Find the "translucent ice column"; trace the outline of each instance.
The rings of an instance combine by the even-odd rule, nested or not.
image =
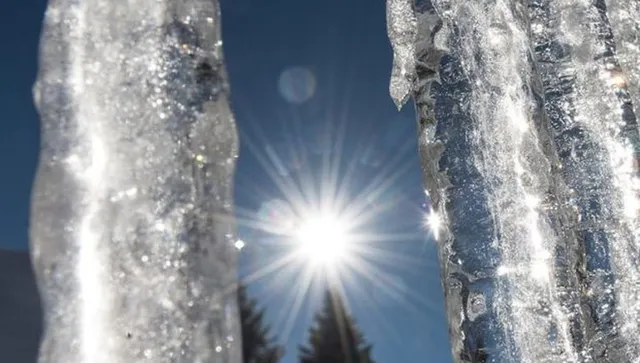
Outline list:
[[[630,92],[638,86],[637,70],[638,60],[630,59],[635,51],[628,37],[615,37],[611,27],[623,20],[611,16],[622,12],[608,9],[604,1],[564,0],[529,0],[531,26],[537,63],[544,87],[545,107],[562,167],[559,172],[571,192],[569,204],[576,218],[573,228],[578,238],[576,249],[582,251],[583,256],[577,272],[580,282],[587,341],[585,356],[596,362],[638,362],[640,351],[640,282],[638,254],[640,245],[640,233],[638,215],[638,157],[640,150],[637,122]],[[633,0],[623,4],[632,8]],[[621,2],[611,1],[618,6],[624,6]],[[622,27],[628,31],[626,23]],[[634,30],[636,38],[640,34]]]
[[[567,224],[558,202],[567,192],[552,172],[558,168],[558,160],[551,145],[542,107],[541,91],[530,52],[525,7],[517,2],[487,1],[453,1],[422,5],[418,12],[422,18],[430,17],[436,25],[419,29],[420,39],[433,38],[433,49],[418,46],[417,81],[414,95],[419,115],[419,139],[426,184],[434,210],[430,219],[440,219],[439,244],[454,358],[457,362],[547,362],[574,361],[579,353],[572,338],[573,316],[564,307],[576,303],[573,296],[563,295],[558,285],[554,266],[557,254],[576,238],[563,227]],[[425,76],[435,73],[438,78],[425,88]],[[567,284],[576,285],[574,277],[570,275]],[[443,59],[434,58],[439,51]]]
[[[636,109],[640,103],[640,70],[638,66],[640,63],[640,2],[633,0],[608,0],[602,1],[595,2],[605,6],[607,14],[617,46],[617,57],[626,79],[628,79],[627,85],[635,106],[637,114],[640,110]]]
[[[219,9],[216,0],[51,0],[47,9],[40,47],[40,66],[34,94],[41,119],[42,134],[41,153],[34,189],[30,233],[32,257],[45,310],[45,331],[40,353],[39,363],[201,362],[234,363],[241,362],[237,308],[233,291],[236,275],[233,239],[231,185],[237,151],[237,135],[228,100],[229,89],[223,61]]]
[[[396,103],[402,103],[411,91],[418,111],[420,150],[425,182],[433,210],[428,222],[437,234],[454,358],[458,362],[640,362],[640,267],[639,172],[640,140],[635,112],[638,83],[638,53],[637,5],[634,1],[542,0],[388,0],[388,11],[413,5],[414,15],[388,18],[409,25],[416,23],[414,59],[407,55],[409,36],[392,30],[403,26],[388,26],[394,53],[395,70],[415,61],[415,72],[406,72],[413,88],[398,80],[398,72],[392,72],[391,94]]]

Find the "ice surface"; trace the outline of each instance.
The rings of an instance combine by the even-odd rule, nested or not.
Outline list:
[[[627,14],[637,10],[631,2],[612,1],[608,9],[603,1],[491,0],[418,0],[414,6],[418,27],[413,95],[418,113],[420,150],[426,190],[432,202],[433,212],[441,222],[438,241],[454,359],[458,362],[638,362],[639,325],[638,230],[638,129],[632,102],[637,84],[633,75],[638,65],[633,44],[639,35]],[[624,27],[610,18],[625,18]],[[614,33],[621,33],[619,43]]]
[[[433,4],[448,28],[457,29],[451,33],[450,48],[466,80],[461,84],[448,84],[443,108],[459,107],[464,115],[450,131],[440,127],[444,149],[440,164],[451,185],[444,192],[445,207],[439,207],[447,216],[450,226],[450,237],[441,241],[445,249],[443,258],[447,272],[446,286],[455,286],[461,306],[456,313],[450,305],[448,313],[464,316],[458,323],[458,351],[454,353],[459,361],[473,361],[478,354],[486,354],[489,362],[547,362],[570,361],[575,354],[568,331],[570,322],[558,299],[552,268],[555,249],[566,237],[561,224],[554,221],[558,201],[552,197],[562,193],[553,176],[552,169],[557,168],[557,160],[552,148],[545,142],[548,138],[540,95],[541,89],[536,79],[530,50],[526,8],[516,3],[487,1],[476,2],[458,1],[440,1]],[[482,319],[468,311],[470,296],[482,296],[486,306]],[[463,147],[463,156],[454,153]],[[465,134],[453,138],[454,133]]]
[[[625,83],[632,97],[636,115],[639,111],[637,107],[640,103],[640,70],[638,66],[640,63],[640,2],[627,0],[606,0],[606,13],[611,25],[613,36],[615,37],[617,58],[623,71],[623,78],[620,79]]]
[[[413,13],[413,0],[387,0],[387,31],[393,50],[393,61],[391,78],[390,83],[390,93],[394,102],[399,109],[405,104],[411,92],[415,71],[415,62],[416,34],[417,28],[416,19]]]
[[[582,317],[585,321],[585,361],[608,362],[632,362],[638,355],[638,299],[640,291],[638,272],[638,219],[637,180],[638,128],[624,74],[617,61],[617,49],[624,44],[615,44],[604,2],[559,1],[535,1],[531,9],[540,74],[545,87],[546,110],[549,116],[554,140],[563,167],[560,173],[572,193],[569,203],[577,219],[573,228],[579,239],[579,247],[585,255],[582,264],[583,272],[579,276],[583,297]]]
[[[240,339],[234,288],[236,273],[233,240],[231,183],[237,152],[237,138],[233,116],[228,104],[228,84],[222,56],[218,2],[211,0],[157,1],[51,0],[47,9],[40,47],[40,67],[34,94],[41,119],[42,131],[41,155],[34,188],[30,232],[32,256],[45,311],[45,332],[40,353],[39,363],[198,362],[240,363]]]

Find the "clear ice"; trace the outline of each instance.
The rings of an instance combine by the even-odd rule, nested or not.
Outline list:
[[[405,104],[410,94],[415,72],[415,44],[417,28],[416,20],[413,13],[412,6],[412,0],[387,0],[386,6],[387,14],[387,30],[393,50],[393,61],[392,72],[389,91],[396,106],[399,109]]]
[[[32,258],[44,307],[45,329],[38,363],[221,362],[241,362],[240,338],[234,288],[236,281],[236,258],[233,240],[231,186],[238,146],[234,120],[228,101],[229,89],[222,55],[219,6],[216,0],[147,0],[125,1],[93,0],[49,0],[40,46],[40,64],[34,95],[41,120],[41,154],[33,193],[30,232]]]
[[[407,29],[417,20],[414,75],[411,91],[418,116],[419,148],[426,189],[432,203],[432,211],[442,223],[437,235],[454,362],[574,362],[615,363],[640,362],[640,275],[639,164],[640,140],[635,110],[640,100],[638,6],[635,1],[537,0],[412,0],[412,15],[405,18]],[[410,49],[409,38],[388,32],[393,48]],[[408,67],[403,60],[393,68]],[[398,93],[391,92],[392,99],[397,100]]]

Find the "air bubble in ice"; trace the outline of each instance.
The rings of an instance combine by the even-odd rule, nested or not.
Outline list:
[[[484,295],[480,292],[474,291],[469,294],[467,304],[467,315],[469,320],[473,321],[479,316],[486,312],[486,303]]]

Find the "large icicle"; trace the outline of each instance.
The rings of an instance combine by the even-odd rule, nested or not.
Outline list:
[[[228,85],[222,57],[219,8],[216,0],[147,0],[125,1],[93,0],[51,0],[47,9],[40,49],[40,68],[34,94],[42,122],[41,156],[34,189],[30,237],[32,256],[45,309],[45,331],[39,363],[201,362],[236,363],[241,361],[234,286],[236,276],[231,217],[231,182],[237,151],[237,138],[233,117],[228,102]]]
[[[414,96],[418,112],[420,149],[427,190],[432,200],[433,214],[429,219],[442,221],[438,239],[455,362],[578,362],[584,341],[574,334],[583,331],[580,318],[565,307],[580,304],[577,296],[566,293],[568,286],[576,289],[577,277],[558,267],[576,243],[575,235],[567,228],[571,221],[563,203],[569,191],[555,174],[560,165],[552,143],[543,109],[542,91],[530,50],[527,10],[524,1],[489,1],[471,2],[457,1],[420,2],[416,7],[418,23],[416,80]],[[566,276],[571,280],[560,282]]]
[[[452,209],[466,210],[469,200],[484,200],[485,215],[481,223],[470,220],[464,222],[466,228],[475,228],[468,231],[451,231],[453,235],[466,250],[473,244],[468,240],[479,241],[472,231],[486,231],[488,239],[465,254],[478,256],[478,251],[494,249],[492,264],[472,258],[457,258],[460,266],[469,271],[468,278],[475,285],[492,286],[491,301],[492,310],[485,323],[505,335],[504,342],[486,355],[494,362],[573,362],[578,360],[579,349],[571,338],[571,317],[563,308],[565,298],[557,286],[554,264],[558,246],[565,246],[573,236],[565,231],[559,203],[564,197],[565,191],[553,173],[558,167],[557,158],[549,142],[540,89],[530,51],[527,10],[522,1],[443,1],[434,3],[444,22],[456,31],[452,34],[452,48],[468,81],[468,98],[456,100],[469,109],[467,142],[471,151],[465,162],[473,165],[483,188],[475,191],[476,195],[459,201]],[[469,189],[466,180],[451,188]],[[450,171],[461,160],[451,159]],[[471,291],[483,290],[471,285]]]
[[[636,157],[639,151],[637,123],[622,71],[616,60],[616,49],[603,1],[570,0],[561,2],[550,0],[529,1],[537,60],[545,88],[546,109],[553,132],[553,137],[562,165],[560,173],[572,192],[570,203],[578,218],[573,228],[579,238],[579,248],[584,255],[580,268],[575,272],[581,277],[582,301],[588,343],[583,354],[596,362],[633,362],[640,355],[638,342],[640,283],[638,272],[638,189]]]
[[[623,70],[623,74],[618,75],[618,82],[622,82],[628,88],[632,98],[636,114],[640,111],[640,75],[640,70],[638,66],[640,65],[640,2],[633,0],[607,0],[606,3],[607,14],[610,21],[617,48],[617,57]]]
[[[427,190],[434,206],[430,221],[437,221],[444,285],[455,361],[460,362],[639,362],[640,302],[639,137],[633,101],[638,97],[638,27],[632,16],[639,10],[634,2],[573,0],[487,0],[470,2],[463,0],[419,0],[416,5],[418,23],[416,77],[413,90],[419,118],[420,149]],[[401,42],[390,33],[392,44]]]

